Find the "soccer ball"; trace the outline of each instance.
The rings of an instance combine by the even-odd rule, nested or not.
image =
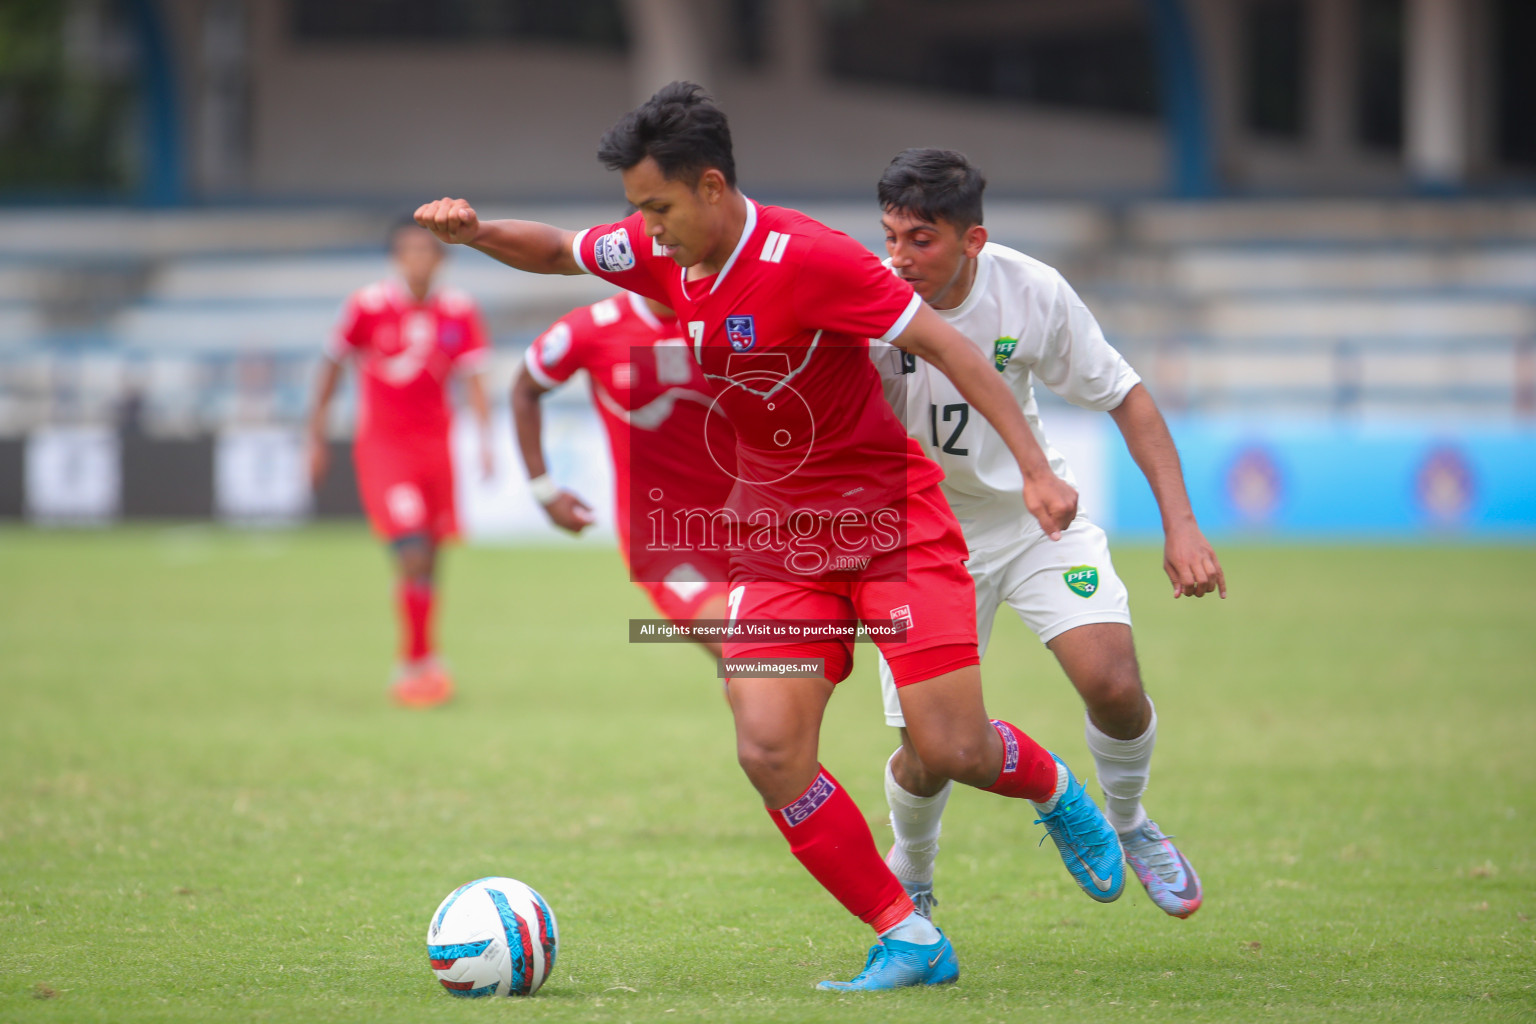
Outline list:
[[[530,887],[512,878],[486,877],[458,887],[443,900],[430,920],[427,940],[430,965],[443,987],[458,997],[503,996],[525,996],[534,994],[549,976],[556,960],[558,937],[557,921],[545,900]]]

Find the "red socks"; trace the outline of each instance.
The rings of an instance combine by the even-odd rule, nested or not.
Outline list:
[[[804,794],[788,805],[768,812],[789,843],[793,855],[843,906],[881,934],[900,923],[914,911],[911,900],[878,853],[867,822],[851,798],[823,766]],[[1045,749],[1011,724],[1000,720],[991,721],[1003,742],[1003,765],[998,779],[986,791],[1005,796],[1043,802],[1051,799],[1057,784],[1057,763]]]
[[[397,590],[397,595],[403,631],[403,655],[406,661],[415,662],[430,655],[433,650],[431,635],[431,622],[434,600],[434,589],[432,583],[416,580],[400,581]]]
[[[823,767],[803,795],[783,808],[769,810],[769,814],[789,842],[792,853],[818,881],[851,912],[882,934],[913,913],[913,904],[900,883],[881,859],[866,821],[850,796]],[[1052,788],[1055,777],[1052,761]]]
[[[1030,799],[1036,802],[1045,802],[1053,795],[1057,782],[1057,765],[1051,754],[1024,733],[1009,723],[993,719],[992,724],[1002,740],[1004,749],[1003,765],[998,779],[990,786],[984,787],[985,791],[1009,797]]]

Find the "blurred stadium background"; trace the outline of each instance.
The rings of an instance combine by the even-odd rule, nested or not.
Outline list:
[[[1170,414],[1201,518],[1216,534],[1329,537],[1536,537],[1536,67],[1524,51],[1536,34],[1536,4],[1517,0],[565,0],[7,0],[0,8],[0,519],[79,524],[162,517],[282,523],[358,512],[346,472],[312,498],[302,477],[301,420],[320,348],[347,293],[386,273],[385,228],[424,199],[463,194],[482,211],[581,226],[622,213],[618,184],[593,158],[596,139],[618,114],[674,77],[705,82],[731,116],[747,194],[800,206],[880,249],[872,183],[892,154],[912,144],[964,149],[987,171],[991,236],[1060,266]],[[447,275],[483,303],[496,339],[491,382],[500,404],[521,351],[550,319],[607,291],[593,279],[534,279],[462,250]],[[1047,403],[1046,420],[1075,461],[1090,508],[1119,535],[1156,535],[1156,509],[1108,422]],[[500,480],[483,486],[464,473],[466,525],[479,538],[545,536],[549,530],[525,493],[504,425]],[[554,472],[594,497],[606,493],[605,450],[579,387],[552,398]],[[344,446],[354,410],[346,399],[335,408],[335,443]]]

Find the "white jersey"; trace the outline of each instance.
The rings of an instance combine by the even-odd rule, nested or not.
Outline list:
[[[986,354],[1014,394],[1033,433],[1057,476],[1077,486],[1065,459],[1051,447],[1043,431],[1032,386],[1035,379],[1072,404],[1095,411],[1114,410],[1141,378],[1106,340],[1095,319],[1060,273],[1042,262],[1002,245],[987,243],[978,256],[975,280],[963,304],[953,309],[936,311]],[[880,370],[887,398],[909,433],[944,470],[943,490],[974,552],[1007,546],[1040,527],[1023,505],[1022,476],[1011,451],[984,418],[974,413],[951,381],[930,365],[887,344],[871,341],[871,356]]]

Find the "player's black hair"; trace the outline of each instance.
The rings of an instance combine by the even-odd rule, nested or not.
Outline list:
[[[882,210],[908,213],[930,222],[947,221],[962,231],[984,222],[982,198],[986,183],[985,178],[962,152],[933,148],[910,148],[901,152],[888,164],[877,185],[877,195]]]
[[[732,188],[737,181],[728,119],[699,84],[678,80],[661,88],[649,100],[624,115],[600,140],[597,157],[610,170],[628,170],[650,156],[666,178],[696,185],[703,172],[711,168],[719,170]]]

